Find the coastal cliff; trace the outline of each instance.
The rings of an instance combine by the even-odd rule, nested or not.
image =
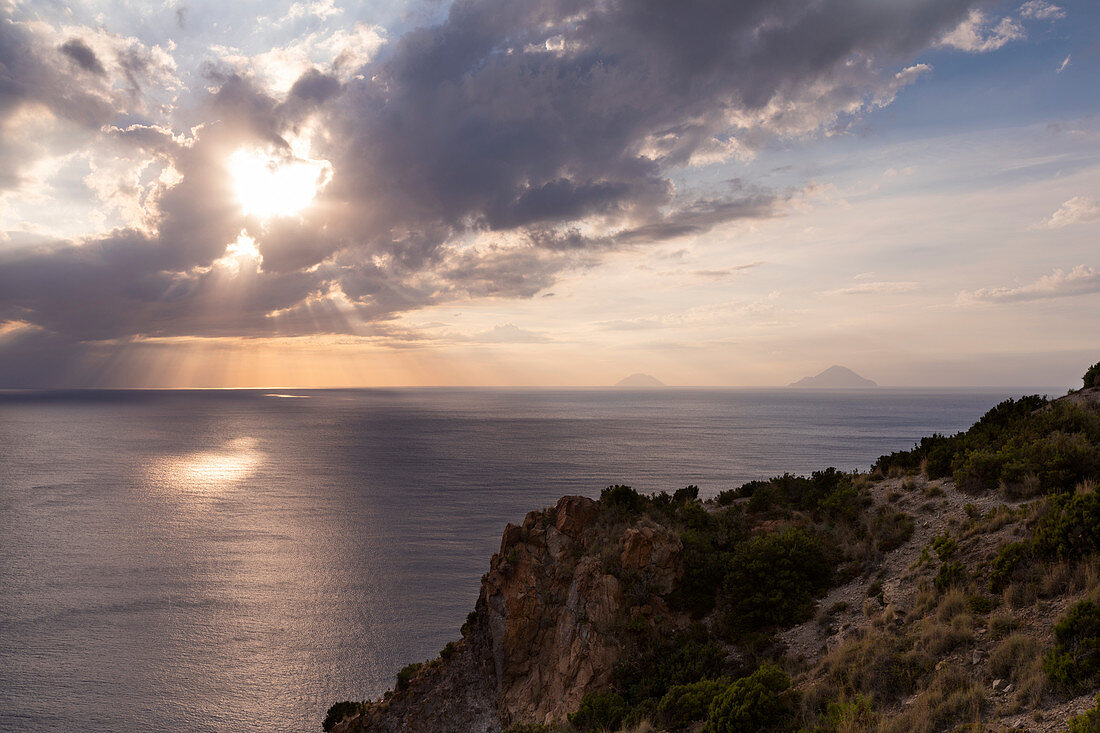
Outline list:
[[[804,730],[809,731],[1100,730],[1100,712],[1090,712],[1100,686],[1100,491],[1100,387],[1052,401],[1031,396],[999,404],[964,434],[926,438],[911,450],[883,456],[867,474],[825,471],[752,482],[702,503],[696,487],[645,497],[624,486],[607,487],[598,501],[573,495],[506,527],[460,640],[447,645],[438,658],[400,670],[396,687],[380,700],[334,705],[325,728],[337,731],[693,731]]]
[[[564,496],[554,507],[529,513],[521,525],[508,524],[482,584],[479,598],[463,629],[463,638],[438,659],[411,670],[409,679],[383,701],[366,706],[360,715],[336,727],[336,731],[379,730],[499,731],[515,722],[553,723],[576,711],[586,694],[607,689],[616,663],[625,646],[625,624],[679,624],[662,598],[679,583],[681,542],[675,533],[643,518],[630,524],[615,516],[601,516],[599,503],[582,496]],[[655,591],[640,605],[636,586]]]

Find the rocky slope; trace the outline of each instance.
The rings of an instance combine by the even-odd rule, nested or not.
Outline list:
[[[966,434],[925,440],[913,450],[882,457],[870,474],[815,473],[810,477],[776,476],[699,503],[695,487],[646,498],[625,487],[609,487],[598,501],[572,495],[506,528],[460,640],[447,646],[440,658],[401,670],[396,689],[380,700],[334,708],[335,731],[676,730],[767,730],[923,732],[965,730],[1057,731],[1091,707],[1100,688],[1100,660],[1088,656],[1100,637],[1069,638],[1054,632],[1073,613],[1100,621],[1100,531],[1100,390],[1091,388],[1052,402],[1030,397],[997,406]],[[1050,662],[1064,651],[1062,672]]]

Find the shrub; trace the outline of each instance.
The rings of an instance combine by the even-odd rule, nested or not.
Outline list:
[[[1073,718],[1068,723],[1067,733],[1095,733],[1095,731],[1100,730],[1100,697],[1098,697],[1096,706]]]
[[[1040,652],[1039,642],[1030,636],[1019,633],[1012,633],[999,644],[992,652],[989,659],[990,670],[994,677],[1001,678],[1011,678],[1014,682],[1018,681],[1019,671],[1025,669],[1028,665]]]
[[[1057,491],[1100,473],[1100,414],[1076,404],[1064,402],[1051,403],[1044,397],[1032,395],[1003,402],[988,412],[966,432],[950,436],[935,435],[921,440],[911,451],[903,451],[880,457],[874,466],[877,472],[911,471],[922,465],[930,478],[953,475],[961,490],[978,491],[996,488],[1002,481],[1012,494],[1018,486],[1028,484],[1028,491]]]
[[[706,719],[711,704],[716,696],[725,690],[729,685],[729,680],[702,680],[698,682],[671,687],[660,700],[657,706],[657,716],[662,725],[674,729],[687,727],[691,722]]]
[[[1083,388],[1087,388],[1100,387],[1100,361],[1090,367],[1083,376]]]
[[[337,725],[346,719],[360,714],[364,708],[363,703],[347,701],[342,701],[331,706],[328,710],[322,724],[323,731],[329,731]]]
[[[993,561],[990,576],[990,587],[992,592],[999,593],[1012,581],[1018,568],[1030,559],[1032,552],[1031,542],[1016,542],[1007,544],[1001,547]]]
[[[405,690],[409,685],[412,679],[414,679],[423,667],[425,663],[417,662],[405,666],[397,673],[396,682],[396,690],[399,691]]]
[[[699,487],[695,485],[689,485],[689,486],[676,490],[672,497],[672,504],[678,504],[692,502],[698,499]]]
[[[457,653],[459,649],[457,644],[451,640],[444,646],[439,655],[442,660],[447,661]]]
[[[640,512],[645,506],[647,499],[629,486],[623,485],[614,485],[606,487],[601,493],[600,503],[606,507],[615,511],[621,515],[628,516]]]
[[[1034,530],[1033,536],[1036,552],[1046,558],[1075,558],[1100,550],[1100,492],[1094,490],[1084,493],[1056,496],[1049,498],[1047,509]]]
[[[747,531],[743,514],[739,509],[733,508],[711,514],[695,502],[684,506],[681,514],[688,527],[682,532],[680,537],[683,548],[680,555],[683,571],[680,583],[668,599],[675,608],[689,611],[695,618],[704,615],[714,608],[716,596],[727,571],[730,555],[729,550],[742,540]]]
[[[1063,689],[1070,692],[1086,689],[1100,679],[1100,607],[1088,600],[1076,603],[1054,627],[1057,644],[1044,660],[1044,669],[1051,681]]]
[[[958,561],[954,561],[949,563],[943,563],[934,580],[935,585],[938,590],[942,592],[953,586],[965,584],[967,579],[967,571],[964,565]]]
[[[954,555],[958,548],[958,541],[948,535],[942,534],[936,534],[932,541],[932,547],[941,561],[948,560]]]
[[[791,718],[794,710],[794,697],[790,690],[790,680],[786,673],[773,665],[764,665],[748,676],[734,682],[712,702],[704,731],[708,733],[745,733],[775,729]]]
[[[922,653],[913,650],[907,639],[891,634],[875,632],[845,642],[828,653],[823,661],[827,679],[846,694],[867,694],[886,702],[910,693],[931,666],[929,661]]]
[[[621,659],[615,671],[615,684],[630,704],[636,705],[649,698],[660,699],[672,687],[720,677],[727,672],[726,651],[719,643],[710,638],[704,627],[698,626],[690,630],[670,637],[653,640],[639,654]]]
[[[887,728],[890,733],[908,733],[929,731],[952,730],[954,724],[978,719],[987,703],[983,686],[965,670],[948,667],[936,674],[928,686],[907,709],[903,715],[893,720]]]
[[[976,615],[983,615],[988,613],[994,609],[994,602],[990,599],[981,595],[972,595],[967,598],[967,608],[970,613]]]
[[[845,733],[853,731],[873,731],[878,729],[879,717],[874,711],[872,699],[864,695],[858,695],[854,699],[832,702],[827,705],[825,713],[815,729],[815,733]]]
[[[875,536],[879,550],[885,552],[892,551],[905,543],[912,537],[915,527],[913,519],[905,513],[882,506],[871,522],[871,532]]]
[[[714,500],[720,506],[731,506],[741,495],[738,489],[728,489],[718,493]]]
[[[1001,474],[1003,462],[998,454],[988,450],[976,450],[967,454],[959,467],[954,470],[953,478],[959,489],[972,493],[978,493],[996,486]]]
[[[568,721],[574,727],[588,733],[593,733],[606,730],[617,730],[624,717],[628,714],[629,709],[624,699],[615,692],[594,693],[590,692],[583,697],[578,711],[568,715]]]
[[[478,619],[478,615],[476,611],[472,611],[468,613],[465,621],[461,627],[460,632],[463,637],[465,637],[473,631],[476,627]]]
[[[829,587],[833,572],[830,549],[820,539],[797,527],[759,535],[740,545],[732,556],[722,589],[722,602],[726,622],[732,630],[747,631],[793,624],[807,620],[812,615],[815,597]]]
[[[670,599],[674,607],[689,611],[694,617],[700,617],[713,609],[717,592],[726,573],[729,560],[729,553],[719,551],[715,546],[714,539],[711,533],[688,529],[680,535],[682,547],[681,560],[683,570],[680,584]]]

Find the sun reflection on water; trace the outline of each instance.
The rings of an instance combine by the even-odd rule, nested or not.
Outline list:
[[[257,441],[250,437],[242,437],[229,441],[215,450],[201,451],[178,456],[167,457],[158,462],[151,472],[159,481],[176,489],[207,492],[227,489],[252,475],[263,461],[263,454],[257,447]]]

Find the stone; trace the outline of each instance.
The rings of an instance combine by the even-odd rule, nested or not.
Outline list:
[[[523,538],[523,528],[508,522],[503,533],[500,550],[500,555],[503,557],[508,549],[520,543]]]
[[[556,505],[555,527],[560,533],[576,538],[582,532],[584,528],[598,513],[598,507],[594,501],[586,497],[578,496],[563,496]]]
[[[667,530],[655,530],[649,527],[629,528],[623,534],[623,549],[620,555],[620,563],[624,570],[642,570],[647,574],[652,585],[658,592],[664,594],[672,591],[680,577],[680,554],[682,550],[682,543],[676,535]]]

